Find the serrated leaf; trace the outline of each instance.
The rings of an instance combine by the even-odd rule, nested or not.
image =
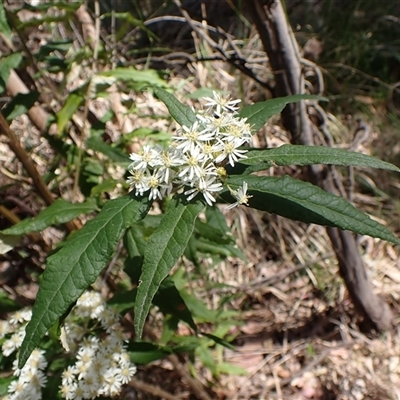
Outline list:
[[[168,86],[166,82],[162,79],[160,77],[157,71],[149,69],[145,70],[138,70],[134,68],[128,67],[125,68],[121,67],[113,70],[102,72],[98,74],[99,76],[112,77],[124,81],[143,82],[148,84],[153,85],[164,87]]]
[[[58,135],[60,135],[69,121],[70,121],[72,117],[83,101],[84,97],[80,94],[76,93],[71,93],[68,97],[64,105],[61,110],[57,114],[57,131]]]
[[[315,146],[291,145],[284,145],[277,148],[262,150],[251,150],[246,154],[247,158],[240,160],[240,164],[251,166],[252,168],[245,169],[247,173],[263,170],[269,168],[274,165],[282,166],[291,165],[304,165],[324,164],[348,166],[365,167],[390,170],[400,172],[399,168],[391,164],[370,156],[360,153],[334,148]]]
[[[40,214],[33,218],[26,219],[1,232],[10,235],[21,235],[33,232],[39,232],[52,225],[62,224],[75,218],[82,214],[87,214],[96,210],[97,207],[93,199],[85,202],[74,204],[58,198],[54,203],[41,212]]]
[[[22,54],[20,53],[14,53],[6,57],[3,57],[0,61],[0,93],[4,92],[9,78],[10,72],[13,69],[17,68],[20,63],[22,59]],[[2,31],[1,26],[1,22],[0,25],[0,32]],[[1,8],[0,9],[0,15],[1,13]],[[0,2],[0,7],[1,7],[1,3]],[[1,19],[1,14],[0,17]]]
[[[178,124],[182,126],[190,127],[197,121],[196,115],[192,109],[178,101],[175,96],[164,90],[160,88],[154,88],[155,95],[167,106],[169,112],[172,117]]]
[[[267,100],[263,102],[259,102],[249,106],[244,107],[239,113],[239,117],[243,118],[247,118],[247,122],[252,126],[252,132],[255,133],[264,126],[267,121],[273,116],[278,114],[284,109],[287,104],[309,99],[314,100],[327,101],[327,99],[321,96],[303,94],[301,95],[295,95]]]
[[[19,365],[22,368],[32,351],[39,343],[47,331],[69,308],[96,279],[111,258],[116,245],[128,228],[146,215],[152,203],[146,198],[133,198],[128,195],[117,199],[108,201],[100,213],[93,219],[87,222],[82,229],[75,234],[59,251],[48,258],[46,269],[43,275],[36,301],[33,310],[32,318],[26,328],[26,335],[20,350]]]
[[[159,226],[149,239],[145,250],[141,276],[135,306],[135,319],[134,324],[137,337],[141,338],[144,323],[150,308],[152,300],[162,282],[183,253],[193,231],[195,222],[198,215],[204,207],[203,203],[199,201],[187,204],[181,198],[173,198],[170,203],[163,217]]]
[[[253,197],[249,199],[249,206],[254,208],[283,216],[294,220],[339,228],[352,231],[361,234],[380,238],[400,245],[400,239],[395,236],[384,226],[373,220],[369,216],[358,210],[343,198],[327,192],[316,186],[309,183],[294,179],[288,176],[280,177],[266,177],[249,175],[245,177],[228,177],[228,185],[235,190],[242,186],[243,179],[248,183],[248,191]]]

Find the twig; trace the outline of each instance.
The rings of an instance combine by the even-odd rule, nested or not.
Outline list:
[[[342,345],[327,349],[326,349],[317,357],[300,370],[292,375],[292,376],[281,380],[280,383],[281,387],[285,386],[289,384],[296,378],[300,377],[301,376],[305,373],[312,370],[314,368],[322,362],[333,350],[345,348],[350,347],[354,345],[354,342],[346,342],[348,343],[343,343]],[[274,388],[274,384],[270,384],[269,387],[270,389]]]
[[[168,357],[175,369],[182,377],[185,381],[187,383],[191,386],[194,394],[201,400],[211,400],[211,399],[206,392],[202,384],[197,380],[192,378],[191,376],[182,365],[178,358],[175,354],[168,355]]]
[[[202,31],[197,25],[187,12],[182,6],[180,0],[173,0],[176,5],[184,17],[191,28],[195,32],[211,47],[218,51],[223,57],[223,61],[227,62],[240,71],[246,75],[271,92],[273,92],[273,88],[269,84],[269,83],[261,80],[251,69],[246,66],[247,60],[241,57],[236,51],[236,47],[234,46],[235,56],[233,57],[226,53],[224,49]],[[220,35],[223,31],[220,27],[217,31]],[[225,38],[228,38],[228,36],[224,31]],[[203,25],[199,25],[203,28]]]
[[[50,191],[47,187],[42,178],[40,174],[32,163],[30,158],[20,144],[19,139],[11,129],[8,124],[2,113],[0,113],[0,133],[4,135],[8,138],[8,144],[17,157],[21,162],[25,168],[32,179],[40,194],[47,204],[50,205],[54,203],[54,199]]]
[[[46,185],[41,176],[32,162],[29,156],[20,144],[18,137],[15,134],[8,124],[2,113],[0,113],[0,134],[5,135],[8,139],[8,144],[17,157],[21,162],[27,171],[38,191],[41,197],[43,198],[47,205],[51,205],[55,201],[52,194]],[[78,227],[74,220],[66,223],[67,228],[71,231],[76,230]]]
[[[201,400],[212,400],[205,391],[202,384],[197,380],[191,377],[191,376],[186,370],[175,354],[171,354],[166,357],[173,365],[175,369],[185,382],[185,383],[189,385],[192,390],[193,394],[194,394]],[[152,341],[157,342],[159,339],[152,329],[149,326],[145,325],[144,329],[146,334]],[[130,327],[133,329],[133,326]]]
[[[0,205],[0,214],[1,214],[13,224],[18,224],[16,223],[20,222],[20,218],[14,213],[3,205]]]
[[[5,197],[6,202],[7,201],[10,201],[16,204],[22,210],[26,213],[31,215],[34,216],[37,214],[21,200],[14,196],[9,195]]]
[[[158,387],[150,385],[134,378],[132,378],[128,385],[134,388],[150,394],[157,397],[167,400],[177,400],[181,399],[183,400],[183,397],[175,395],[173,395]]]

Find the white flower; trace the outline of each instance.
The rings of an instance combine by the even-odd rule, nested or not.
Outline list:
[[[217,115],[221,115],[222,111],[235,113],[238,109],[237,105],[240,101],[239,99],[235,100],[231,100],[229,95],[225,97],[214,91],[213,94],[213,98],[207,97],[203,98],[208,102],[205,105],[215,111]]]
[[[64,370],[61,375],[62,379],[62,385],[65,387],[73,383],[76,377],[75,376],[75,368],[72,366],[68,366],[67,369]]]
[[[71,382],[73,383],[65,383],[67,384],[62,383],[62,385],[60,386],[61,396],[68,400],[72,400],[75,399],[75,394],[77,386],[77,383],[75,382]]]
[[[239,142],[233,141],[229,141],[231,142],[224,142],[224,147],[222,153],[218,156],[216,157],[215,162],[218,163],[224,161],[227,157],[229,164],[233,167],[235,163],[236,162],[237,162],[239,158],[246,158],[248,157],[244,154],[248,151],[246,150],[240,150],[238,149],[239,145]]]
[[[45,357],[45,351],[40,349],[34,349],[32,352],[25,365],[24,369],[32,370],[30,371],[42,370],[46,368],[48,363]]]
[[[123,365],[116,369],[116,373],[117,377],[121,382],[123,384],[128,384],[132,377],[136,372],[137,370],[136,366],[132,365],[128,363]]]
[[[234,140],[237,144],[239,146],[245,143],[249,142],[252,136],[250,126],[246,121],[246,118],[238,118],[232,117],[230,123],[223,132],[221,131],[220,135],[224,137],[224,140],[230,141]]]
[[[181,158],[181,152],[176,151],[176,149],[170,149],[172,150],[162,152],[160,160],[161,162],[160,166],[158,166],[158,171],[160,178],[162,182],[167,184],[171,183],[171,182],[175,175],[174,167],[178,167],[182,165],[183,161]]]
[[[114,396],[118,394],[121,390],[122,382],[120,377],[116,375],[116,369],[110,369],[106,374],[102,382],[102,387],[99,391],[100,393],[105,395],[106,396]]]
[[[214,137],[213,133],[211,133],[206,129],[200,130],[198,121],[194,121],[196,122],[190,127],[182,126],[182,136],[174,136],[173,139],[177,141],[181,141],[181,143],[177,144],[176,148],[184,152],[190,151],[194,149],[199,142],[203,142],[208,141],[213,139]]]
[[[20,347],[22,343],[25,336],[25,330],[26,329],[22,328],[12,335],[10,339],[4,341],[2,348],[3,355],[7,357]]]
[[[128,178],[127,182],[128,182],[130,186],[130,190],[136,189],[135,196],[141,195],[142,196],[144,192],[145,192],[150,189],[149,188],[147,184],[147,182],[150,176],[150,171],[148,170],[129,170],[132,175]]]
[[[188,154],[183,156],[184,164],[178,176],[184,180],[182,181],[192,181],[195,175],[199,178],[201,177],[202,164],[205,158],[205,156],[199,147],[194,147],[196,148],[190,150]]]
[[[15,312],[11,315],[9,319],[9,323],[13,325],[18,325],[31,320],[32,312],[31,310],[23,309],[24,310],[19,310]]]
[[[222,114],[217,116],[211,115],[198,116],[199,120],[202,121],[203,125],[208,127],[209,131],[214,135],[214,138],[217,138],[220,134],[222,132],[226,130],[228,126],[232,123],[232,118],[234,117],[230,114]]]
[[[184,194],[188,196],[187,200],[189,201],[194,198],[197,194],[202,193],[205,200],[211,206],[216,200],[213,193],[221,191],[223,187],[221,183],[216,181],[216,177],[211,176],[204,180],[202,179],[195,183],[195,187],[191,189],[184,192]]]
[[[240,187],[237,191],[231,190],[231,194],[234,196],[237,201],[233,203],[226,207],[226,210],[231,209],[239,205],[243,204],[248,205],[248,199],[252,197],[251,195],[247,195],[247,191],[248,187],[247,183],[244,181],[241,188]]]
[[[103,328],[107,331],[108,331],[114,326],[119,323],[119,319],[120,319],[119,315],[112,309],[108,307],[104,310],[104,311],[100,316],[100,321],[102,325]]]
[[[134,153],[130,154],[130,158],[133,162],[129,167],[129,169],[140,170],[145,170],[150,167],[155,166],[159,157],[159,152],[154,148],[146,144],[138,153]]]
[[[7,389],[8,393],[13,393],[11,394],[17,395],[21,394],[28,385],[26,382],[22,382],[18,380],[15,380],[11,382]]]
[[[0,320],[0,339],[4,338],[4,336],[12,331],[12,327],[10,326],[9,322],[4,320]]]

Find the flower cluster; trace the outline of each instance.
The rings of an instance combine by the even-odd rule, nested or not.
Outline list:
[[[83,294],[64,322],[61,338],[62,345],[74,362],[62,372],[62,382],[60,388],[61,396],[67,400],[93,399],[97,397],[113,397],[120,393],[123,385],[128,383],[136,371],[136,367],[131,362],[124,344],[123,329],[119,322],[119,315],[108,307],[99,293],[88,291]],[[13,360],[13,373],[16,378],[8,386],[8,395],[2,400],[42,400],[42,388],[47,384],[47,378],[44,371],[48,365],[45,355],[45,350],[35,349],[22,369],[17,369],[18,359]],[[4,339],[1,351],[6,358],[18,350],[22,343],[25,333],[25,326],[31,318],[31,310],[21,310],[11,315],[8,321],[0,321],[0,339]]]
[[[39,349],[35,349],[22,369],[17,369],[18,359],[13,360],[13,373],[16,379],[12,381],[8,387],[8,391],[9,395],[4,398],[4,400],[40,400],[42,397],[41,389],[47,384],[47,378],[44,371],[47,366],[47,362],[44,351]],[[0,321],[0,339],[7,337],[11,334],[9,338],[5,339],[2,346],[2,352],[5,357],[9,357],[13,353],[20,348],[25,335],[25,326],[31,318],[31,310],[23,309],[11,314],[8,321]]]
[[[133,161],[129,167],[131,175],[128,179],[131,190],[135,190],[135,195],[142,195],[148,191],[150,200],[161,199],[176,190],[183,187],[188,202],[200,193],[208,204],[212,205],[216,200],[215,196],[223,190],[223,183],[226,173],[224,166],[229,163],[232,167],[240,159],[245,157],[246,150],[239,148],[251,140],[251,128],[244,118],[238,117],[237,113],[239,100],[232,100],[214,92],[213,98],[206,97],[205,110],[196,114],[196,121],[190,126],[182,126],[168,148],[164,149],[159,146],[152,147],[148,145],[143,146],[139,153],[132,153],[129,158]],[[237,201],[232,205],[247,204],[248,195],[246,196],[247,184],[240,191],[230,191]]]
[[[75,354],[76,362],[63,371],[62,376],[61,394],[66,399],[92,399],[100,396],[111,397],[118,395],[121,391],[123,385],[128,383],[136,371],[136,367],[132,364],[124,345],[124,340],[118,314],[111,309],[107,307],[100,294],[89,290],[83,294],[65,321],[64,327],[65,332],[63,345],[67,351]],[[99,328],[106,332],[100,338],[91,334],[95,330],[99,332]]]

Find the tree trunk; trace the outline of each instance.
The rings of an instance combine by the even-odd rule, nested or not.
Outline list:
[[[247,6],[269,59],[269,62],[274,74],[276,84],[275,91],[275,96],[284,96],[304,93],[305,89],[301,57],[298,50],[298,45],[288,22],[280,0],[248,0]],[[326,228],[338,261],[340,273],[355,305],[364,318],[380,331],[388,330],[394,326],[394,317],[389,307],[383,299],[376,295],[373,291],[353,233],[335,228]],[[299,103],[289,104],[282,112],[282,123],[291,134],[293,144],[314,145],[313,130],[315,129],[308,115],[305,101]],[[332,194],[336,192],[331,170],[319,165],[309,167],[309,180]]]

